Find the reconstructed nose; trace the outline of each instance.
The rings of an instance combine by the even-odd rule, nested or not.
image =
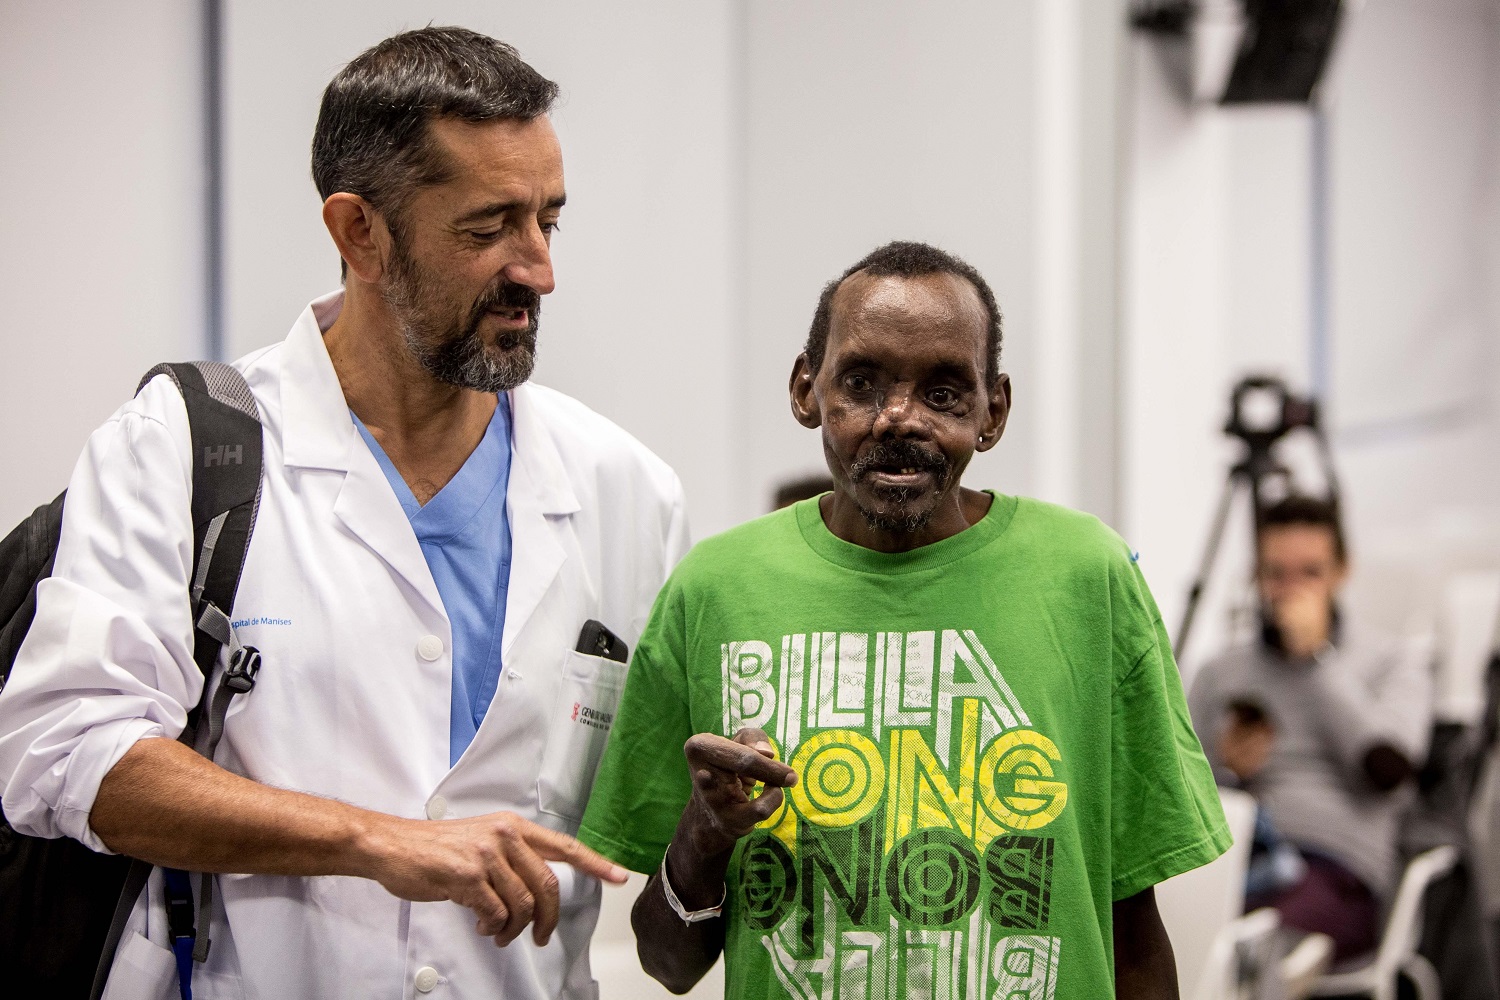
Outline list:
[[[910,434],[920,426],[912,388],[908,386],[892,386],[879,400],[875,421],[872,429],[875,436],[905,436]]]

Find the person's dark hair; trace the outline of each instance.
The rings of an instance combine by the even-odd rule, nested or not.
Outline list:
[[[1332,536],[1335,555],[1341,563],[1347,562],[1347,547],[1338,506],[1332,501],[1305,495],[1293,494],[1268,506],[1262,513],[1259,526],[1261,531],[1276,527],[1291,526],[1309,526],[1326,528]]]
[[[815,497],[835,489],[836,485],[831,477],[825,473],[804,476],[783,482],[776,487],[773,498],[773,510],[779,510],[801,501]]]
[[[312,177],[322,200],[339,191],[360,195],[383,213],[389,226],[396,226],[407,198],[420,187],[445,181],[449,167],[431,142],[429,124],[439,117],[474,123],[506,119],[530,121],[549,112],[559,88],[525,63],[511,45],[461,27],[430,27],[395,34],[359,55],[339,72],[324,91],[312,145]]]
[[[839,287],[851,276],[861,271],[874,276],[918,277],[938,273],[952,274],[970,282],[987,313],[986,380],[991,386],[998,377],[1002,342],[1002,317],[990,286],[974,267],[957,257],[929,244],[905,241],[894,241],[877,248],[825,285],[820,295],[804,349],[808,370],[816,376],[824,360],[831,321],[832,300]]]

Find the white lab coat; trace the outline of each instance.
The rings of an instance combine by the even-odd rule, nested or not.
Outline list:
[[[606,735],[585,707],[613,714],[624,678],[624,665],[572,652],[584,621],[597,618],[634,647],[658,589],[688,544],[680,484],[670,469],[625,432],[572,399],[533,384],[513,391],[514,444],[508,496],[513,552],[499,688],[473,743],[455,766],[448,767],[451,628],[420,547],[393,491],[355,428],[321,337],[343,301],[338,293],[309,305],[284,342],[240,360],[264,421],[264,485],[258,518],[232,615],[242,641],[260,648],[265,661],[255,690],[233,701],[216,761],[252,779],[406,817],[455,818],[509,809],[556,830],[575,833]],[[201,692],[186,595],[192,557],[190,436],[184,404],[170,382],[159,377],[93,435],[72,479],[54,577],[41,584],[37,617],[0,700],[0,776],[6,776],[4,812],[23,834],[72,837],[104,850],[86,823],[100,780],[137,738],[178,735]],[[193,980],[199,1000],[425,996],[519,1000],[596,996],[587,956],[601,895],[598,882],[556,865],[562,883],[563,915],[550,945],[538,949],[526,933],[503,950],[475,932],[475,915],[455,904],[402,902],[371,880],[221,875],[211,920],[212,949]],[[157,877],[137,908],[113,967],[108,997],[172,999],[177,988]]]

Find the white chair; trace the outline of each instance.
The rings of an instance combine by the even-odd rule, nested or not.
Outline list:
[[[1274,909],[1263,908],[1233,919],[1220,928],[1205,956],[1195,989],[1191,996],[1196,1000],[1239,1000],[1246,995],[1247,980],[1257,981],[1268,972],[1275,974],[1275,937],[1280,924],[1280,916]],[[1254,988],[1248,995],[1256,995]]]
[[[1279,967],[1285,1000],[1303,1000],[1311,995],[1317,982],[1331,966],[1334,947],[1333,938],[1321,933],[1311,933],[1302,938],[1280,962]]]
[[[1226,854],[1209,864],[1174,877],[1157,886],[1155,894],[1159,912],[1172,944],[1180,983],[1185,991],[1202,981],[1211,950],[1222,931],[1240,917],[1244,908],[1244,883],[1249,860],[1256,810],[1254,798],[1242,791],[1220,787],[1219,794],[1233,842]]]
[[[1458,859],[1458,850],[1448,844],[1430,850],[1414,858],[1405,870],[1381,941],[1372,960],[1360,968],[1326,974],[1314,986],[1311,996],[1365,995],[1375,1000],[1396,1000],[1398,975],[1404,974],[1416,988],[1418,1000],[1441,1000],[1441,988],[1436,972],[1429,961],[1417,952],[1422,930],[1422,904],[1426,890],[1435,881],[1453,869]]]

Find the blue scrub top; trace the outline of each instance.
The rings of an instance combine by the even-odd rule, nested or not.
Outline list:
[[[386,453],[356,415],[355,423],[399,500],[420,545],[451,623],[453,664],[450,712],[449,760],[452,767],[472,741],[496,691],[502,668],[501,651],[512,550],[506,503],[511,457],[511,423],[507,398],[502,393],[484,437],[452,479],[424,505],[420,505]]]

